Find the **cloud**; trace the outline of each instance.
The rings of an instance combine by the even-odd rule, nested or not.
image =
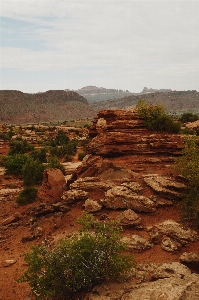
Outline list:
[[[199,41],[199,21],[198,17],[199,1],[138,0],[102,1],[70,0],[33,0],[26,1],[10,0],[1,0],[1,8],[3,40],[1,50],[2,68],[15,69],[21,72],[49,72],[56,74],[70,73],[74,81],[73,85],[82,84],[89,85],[94,81],[105,87],[113,86],[132,90],[130,86],[134,82],[137,87],[145,85],[152,82],[160,84],[159,76],[167,82],[176,82],[175,85],[182,86],[182,76],[187,76],[187,80],[192,80],[191,86],[195,84],[199,87],[193,76],[197,76],[199,61],[198,55]],[[176,80],[171,81],[164,78],[169,76],[169,71],[171,79],[175,76]]]

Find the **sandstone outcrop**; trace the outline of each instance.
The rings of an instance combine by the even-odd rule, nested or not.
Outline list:
[[[183,142],[180,135],[173,135],[165,133],[155,133],[146,129],[143,120],[132,111],[112,110],[108,110],[99,112],[90,129],[90,135],[92,139],[88,146],[87,150],[89,154],[104,156],[106,157],[123,155],[128,154],[138,154],[154,156],[155,155],[163,155],[163,154],[175,156],[180,154],[183,146]]]
[[[115,209],[121,208],[128,209],[132,209],[136,211],[143,212],[153,212],[157,209],[156,208],[155,202],[144,196],[133,193],[132,190],[124,186],[117,186],[110,189],[105,193],[105,197],[101,202],[105,207]]]
[[[66,181],[64,176],[60,169],[47,169],[49,170],[45,170],[43,174],[43,179],[42,186],[38,189],[38,193],[37,197],[40,201],[44,202],[53,203],[60,201],[66,186]]]
[[[104,283],[93,288],[93,289],[83,300],[155,300],[180,300],[184,299],[189,300],[199,300],[199,275],[195,274],[191,274],[190,270],[184,266],[179,263],[168,263],[163,265],[154,264],[140,265],[135,272],[135,278],[137,278],[136,283],[132,278],[125,282],[109,283]]]
[[[158,174],[146,174],[148,175],[143,175],[143,176],[145,183],[157,193],[160,193],[165,195],[165,197],[173,199],[180,198],[182,193],[182,190],[185,190],[186,187],[185,184],[181,183],[182,182],[175,181],[171,178],[165,177],[167,176],[162,176]]]

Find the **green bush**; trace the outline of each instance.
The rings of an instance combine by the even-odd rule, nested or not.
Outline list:
[[[197,143],[197,136],[189,136],[185,138],[185,144],[182,155],[176,162],[176,168],[186,179],[188,183],[188,190],[183,196],[181,208],[181,212],[183,219],[193,222],[194,225],[199,228],[199,147]]]
[[[83,159],[86,155],[86,153],[85,152],[81,152],[79,153],[78,154],[78,158],[81,162]]]
[[[10,149],[8,154],[10,155],[17,154],[23,154],[29,151],[31,151],[35,148],[25,140],[23,140],[20,138],[17,139],[10,142]]]
[[[193,122],[199,120],[199,115],[188,112],[189,113],[184,113],[179,117],[179,121],[183,122],[181,123]]]
[[[40,162],[45,163],[47,162],[46,157],[47,150],[46,148],[42,148],[38,150],[33,150],[35,151],[31,152],[30,156],[35,160],[39,160]]]
[[[62,131],[64,130],[59,130],[57,136],[55,138],[56,145],[63,145],[67,144],[70,140],[68,136],[66,136],[66,134]]]
[[[17,204],[20,205],[24,205],[34,202],[37,196],[37,188],[33,187],[27,187],[21,191],[18,196],[16,200]]]
[[[58,158],[59,157],[54,157],[56,156],[52,157],[47,160],[48,166],[48,168],[57,168],[61,170],[64,175],[65,175],[65,169],[64,167],[60,162]]]
[[[28,161],[29,157],[27,154],[13,154],[15,155],[11,155],[3,157],[4,163],[6,170],[6,174],[9,174],[22,175],[22,169],[25,163]]]
[[[66,238],[61,241],[51,249],[44,246],[33,246],[31,252],[23,254],[29,269],[17,280],[20,282],[28,282],[34,295],[39,299],[48,299],[48,298],[65,300],[72,299],[77,299],[76,294],[83,289],[89,289],[95,284],[99,283],[105,280],[115,280],[128,274],[135,266],[134,257],[124,252],[126,248],[121,241],[121,229],[116,222],[112,222],[101,223],[98,221],[94,221],[91,215],[84,214],[82,218],[78,221],[83,226],[78,235],[75,235],[70,238]]]
[[[41,184],[43,177],[44,166],[43,165],[39,160],[34,160],[31,158],[29,158],[22,168],[23,179],[24,185],[29,186],[37,184]]]
[[[180,123],[176,121],[169,115],[166,112],[163,105],[159,104],[153,104],[147,103],[144,99],[140,99],[142,100],[139,100],[135,110],[138,115],[143,119],[147,128],[152,130],[163,131],[171,133],[179,133],[181,128],[181,127]]]

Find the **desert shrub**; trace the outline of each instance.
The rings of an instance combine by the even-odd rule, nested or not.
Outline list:
[[[57,136],[55,138],[56,145],[63,145],[67,144],[70,140],[68,136],[66,136],[66,134],[62,131],[64,130],[59,130]]]
[[[184,113],[179,117],[179,121],[183,122],[181,123],[193,122],[199,120],[199,115],[188,112],[189,113]]]
[[[83,159],[86,155],[86,153],[85,152],[81,152],[79,153],[78,154],[78,158],[81,162]]]
[[[47,149],[45,148],[40,148],[42,149],[32,151],[30,155],[34,160],[38,160],[43,163],[46,163],[47,162],[46,157]]]
[[[170,133],[179,133],[181,129],[181,124],[178,122],[174,121],[172,117],[170,115],[164,114],[166,115],[161,115],[157,117],[153,124],[153,128],[158,131],[164,131]]]
[[[180,123],[175,120],[169,115],[166,112],[163,105],[159,104],[155,104],[147,103],[144,99],[140,99],[142,100],[139,100],[135,110],[138,115],[143,119],[147,128],[153,130],[161,131],[165,131],[171,133],[179,133],[181,128]]]
[[[66,154],[64,157],[64,162],[68,162],[72,161],[72,155]]]
[[[64,175],[65,175],[65,169],[64,167],[60,162],[58,158],[59,157],[54,157],[56,156],[48,158],[47,162],[48,164],[48,168],[57,168],[61,170]]]
[[[182,156],[177,159],[176,167],[179,172],[187,179],[188,185],[188,189],[186,193],[182,196],[181,212],[183,219],[188,220],[193,222],[193,224],[199,227],[199,147],[197,143],[197,137],[193,135],[194,136],[189,136],[185,138],[185,145],[183,151]]]
[[[11,155],[3,157],[3,159],[6,171],[6,174],[9,174],[22,175],[22,169],[26,162],[28,161],[29,157],[27,154],[13,154],[15,155]]]
[[[27,187],[23,189],[19,194],[16,200],[17,204],[20,205],[24,205],[34,202],[37,196],[37,188],[33,187]]]
[[[116,222],[113,221],[100,223],[99,221],[94,221],[91,215],[84,214],[79,223],[83,226],[78,235],[75,235],[70,238],[66,238],[61,241],[51,249],[44,246],[33,246],[31,252],[23,254],[28,266],[27,271],[19,278],[18,282],[28,282],[32,290],[33,294],[37,295],[38,299],[46,299],[48,298],[65,300],[70,299],[78,299],[74,296],[81,290],[90,288],[95,284],[99,283],[105,280],[116,280],[122,275],[128,274],[135,266],[134,257],[124,252],[126,248],[121,241],[121,229]]]
[[[17,154],[23,154],[34,149],[33,145],[29,144],[26,140],[23,140],[19,138],[19,139],[14,140],[10,142],[10,149],[8,154],[11,155],[19,153]]]
[[[22,169],[23,179],[24,185],[29,186],[37,184],[41,184],[43,177],[44,166],[43,165],[39,160],[33,160],[33,159],[29,157],[29,158],[23,166]]]
[[[78,141],[73,139],[74,140],[69,141],[68,144],[64,145],[59,148],[58,155],[60,157],[64,157],[66,155],[73,156],[75,154],[77,145],[78,143]]]
[[[51,146],[49,147],[49,151],[51,155],[51,156],[55,156],[58,157],[59,155],[59,148],[56,146]]]

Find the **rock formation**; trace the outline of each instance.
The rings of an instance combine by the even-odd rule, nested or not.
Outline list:
[[[54,203],[60,201],[61,197],[63,194],[65,187],[66,183],[65,178],[63,174],[60,169],[49,169],[44,171],[43,178],[42,186],[39,188],[38,192],[38,196],[37,196],[39,200],[42,200],[42,202]]]

